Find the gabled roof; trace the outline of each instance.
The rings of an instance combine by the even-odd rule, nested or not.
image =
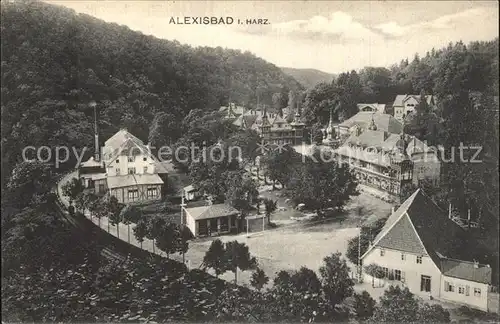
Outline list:
[[[355,115],[341,123],[338,127],[351,129],[350,128],[356,125],[363,129],[367,129],[371,122],[373,118],[375,124],[378,130],[385,131],[389,133],[397,134],[401,133],[403,129],[403,125],[391,115],[377,112],[360,112]]]
[[[141,140],[130,133],[125,129],[122,129],[116,133],[105,142],[105,146],[108,146],[116,149],[129,139],[138,144],[140,144],[144,145],[144,144]]]
[[[393,107],[396,106],[404,106],[404,102],[405,102],[411,98],[415,99],[418,102],[420,102],[420,95],[410,94],[406,94],[402,95],[397,95],[393,103]],[[426,95],[426,100],[428,104],[431,104],[433,97],[432,95]]]
[[[477,269],[472,265],[472,272],[469,260],[475,256],[465,254],[463,247],[464,230],[449,218],[431,199],[418,189],[389,217],[380,233],[376,237],[372,245],[362,257],[363,258],[375,247],[379,247],[412,253],[428,255],[433,261],[443,274],[469,280],[477,279],[487,277],[491,280],[491,269],[485,266]]]
[[[151,153],[150,148],[146,145],[139,139],[124,129],[122,129],[105,142],[105,145],[103,151],[103,159],[105,162],[106,166],[113,162],[117,157],[123,154],[132,155],[142,154],[147,155],[155,160],[154,156]]]
[[[382,113],[385,113],[385,109],[386,105],[385,104],[373,103],[359,103],[358,105],[357,103],[358,110],[361,111],[365,108],[368,107],[374,110],[375,111]]]
[[[188,208],[184,209],[192,218],[196,220],[216,218],[221,217],[235,215],[239,214],[239,211],[229,205],[225,204],[216,204],[212,205],[198,207]]]
[[[195,185],[189,185],[185,187],[182,189],[186,192],[188,192],[197,191],[198,189],[193,186]]]

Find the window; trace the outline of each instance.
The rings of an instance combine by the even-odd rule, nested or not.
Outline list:
[[[128,156],[128,162],[134,162],[134,156]]]
[[[117,168],[115,169],[116,175],[120,175],[120,168]]]
[[[465,294],[465,288],[466,287],[460,286],[458,288],[458,293],[461,294]]]
[[[481,297],[481,289],[479,288],[474,288],[474,296],[477,297]]]
[[[148,188],[147,191],[147,197],[150,198],[156,198],[158,193],[157,190],[157,188]]]
[[[146,173],[147,173],[148,169],[147,165],[146,167],[143,168],[143,172]]]
[[[394,279],[398,281],[401,281],[402,277],[401,274],[401,270],[397,270],[397,268],[394,272]]]
[[[445,280],[444,287],[445,292],[453,292],[455,291],[454,287],[455,288],[450,282],[446,281]]]
[[[404,253],[401,254],[401,259],[402,261],[406,260],[406,257]]]
[[[418,264],[422,264],[422,256],[417,256],[416,259],[416,263]]]
[[[380,252],[380,256],[384,256],[385,254],[385,250],[381,249]]]
[[[426,292],[430,292],[431,290],[431,276],[421,275],[421,291]]]
[[[129,189],[128,192],[128,199],[132,201],[136,200],[137,198],[138,200],[138,190],[136,189]]]
[[[119,159],[118,159],[114,162],[119,163]]]
[[[383,266],[384,278],[388,278],[389,274],[389,272],[388,268],[384,267]]]
[[[131,168],[128,168],[128,174],[135,174],[136,172],[136,171],[135,167]]]
[[[143,157],[143,161],[147,161],[147,157]]]

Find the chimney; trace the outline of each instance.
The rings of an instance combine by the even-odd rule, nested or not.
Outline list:
[[[93,108],[94,112],[94,150],[95,148],[94,156],[94,160],[98,162],[100,159],[100,155],[99,140],[97,124],[97,112],[96,107],[97,105],[95,101],[91,101],[89,105],[89,106]]]

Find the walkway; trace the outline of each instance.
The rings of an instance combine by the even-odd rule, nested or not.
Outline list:
[[[142,249],[166,258],[166,254],[154,246],[153,241],[145,238],[142,244],[137,240],[133,234],[133,227],[136,225],[126,225],[121,223],[117,226],[112,225],[107,217],[97,218],[92,216],[87,209],[84,214],[87,219],[91,220],[94,224],[110,234],[126,242]],[[77,172],[74,171],[63,176],[58,182],[57,186],[59,201],[67,208],[69,205],[69,198],[63,195],[62,186],[72,179],[77,177]],[[176,255],[169,255],[170,259],[182,262],[182,256]],[[189,268],[189,261],[186,262]]]

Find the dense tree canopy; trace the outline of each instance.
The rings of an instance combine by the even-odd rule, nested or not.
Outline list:
[[[146,142],[150,124],[153,132],[151,140],[163,142],[177,135],[175,129],[164,130],[159,133],[158,126],[173,125],[173,119],[180,124],[183,118],[190,110],[197,109],[208,111],[217,109],[230,100],[250,106],[255,106],[257,99],[256,91],[259,85],[259,101],[271,106],[273,93],[302,89],[301,85],[291,77],[287,76],[277,67],[247,52],[217,48],[200,47],[195,48],[172,41],[160,39],[133,31],[126,27],[108,23],[84,14],[77,14],[72,10],[35,1],[2,4],[1,36],[2,40],[2,133],[4,158],[1,163],[9,172],[20,156],[22,148],[27,145],[42,145],[53,146],[64,144],[81,148],[92,144],[93,110],[87,105],[91,99],[97,101],[101,138],[108,138],[121,127],[126,127],[134,134]]]

